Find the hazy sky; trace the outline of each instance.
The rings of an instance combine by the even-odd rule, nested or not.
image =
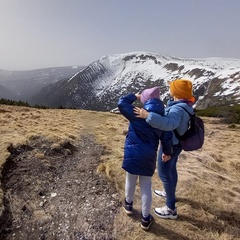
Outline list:
[[[240,58],[240,0],[0,0],[0,69],[9,70],[27,70],[40,68],[77,65],[87,65],[105,55],[141,51],[148,51],[186,58],[200,58],[213,57]]]

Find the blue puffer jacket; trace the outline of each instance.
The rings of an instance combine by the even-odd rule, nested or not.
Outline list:
[[[138,175],[149,176],[153,176],[156,166],[156,162],[157,152],[159,144],[159,138],[162,143],[163,152],[169,156],[172,152],[172,133],[153,128],[144,120],[146,119],[137,118],[133,112],[133,108],[132,103],[137,99],[135,95],[131,93],[119,99],[118,106],[121,113],[130,121],[128,131],[125,142],[124,151],[124,158],[122,166],[126,171],[132,174]],[[155,112],[159,114],[164,114],[164,106],[161,100],[157,99],[149,99],[144,105],[144,109]]]
[[[187,129],[188,128],[189,118],[189,114],[181,107],[184,107],[189,113],[193,114],[193,109],[191,105],[190,105],[186,102],[181,100],[175,101],[174,102],[173,100],[168,102],[167,107],[165,111],[165,116],[160,115],[153,112],[150,112],[146,121],[149,124],[153,127],[156,128],[167,131],[171,131],[175,129],[176,129],[179,134],[179,135],[183,135]],[[172,141],[173,145],[177,145],[179,142],[174,133],[173,132],[173,136]]]

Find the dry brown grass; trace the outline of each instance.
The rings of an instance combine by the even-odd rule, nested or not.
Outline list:
[[[226,125],[218,124],[216,119],[204,118],[206,129],[205,145],[201,150],[188,153],[183,151],[178,163],[179,181],[177,195],[179,200],[177,204],[179,216],[178,220],[165,220],[155,217],[155,221],[149,232],[144,232],[139,226],[140,204],[139,188],[137,187],[134,206],[138,212],[130,219],[121,208],[114,222],[117,239],[175,239],[199,239],[203,240],[217,239],[221,240],[240,239],[240,212],[239,208],[240,202],[240,151],[239,147],[240,133],[240,128],[231,129]],[[121,168],[123,153],[123,147],[125,136],[122,132],[127,129],[128,122],[122,116],[109,113],[79,110],[44,110],[31,108],[0,105],[0,129],[1,135],[0,152],[0,166],[2,166],[9,155],[7,148],[11,143],[15,146],[28,143],[29,139],[41,136],[51,140],[54,148],[67,141],[75,144],[82,134],[87,133],[93,134],[97,142],[107,147],[105,153],[102,157],[102,163],[97,170],[106,174],[115,184],[123,199],[124,193],[124,172]],[[162,188],[156,172],[153,178],[153,188]],[[164,201],[153,196],[153,207],[163,205]],[[39,153],[35,152],[39,158],[44,157]]]

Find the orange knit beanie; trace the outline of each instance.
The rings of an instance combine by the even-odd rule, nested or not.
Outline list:
[[[192,91],[192,82],[189,80],[180,79],[176,79],[170,83],[170,93],[174,96],[179,99],[192,99],[193,96]]]

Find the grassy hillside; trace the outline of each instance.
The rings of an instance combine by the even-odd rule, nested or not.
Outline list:
[[[182,153],[178,163],[179,177],[179,183],[177,188],[178,210],[179,218],[175,220],[164,220],[157,217],[149,232],[144,231],[139,227],[140,199],[139,187],[137,187],[134,203],[137,214],[132,217],[127,217],[121,207],[114,221],[116,239],[166,239],[170,240],[183,239],[188,240],[193,239],[208,240],[212,239],[227,240],[240,239],[240,212],[239,208],[240,200],[240,151],[239,147],[240,137],[240,127],[236,124],[234,129],[220,122],[218,118],[203,117],[205,123],[206,135],[204,147],[198,151]],[[6,149],[11,145],[16,146],[27,144],[32,139],[42,137],[49,140],[54,148],[66,143],[76,144],[81,136],[87,133],[92,135],[97,143],[101,144],[106,149],[101,157],[101,163],[95,170],[100,174],[104,173],[116,186],[122,200],[124,196],[124,172],[121,168],[124,141],[125,137],[124,132],[129,124],[121,115],[99,112],[80,110],[52,109],[40,109],[17,106],[0,105],[0,130],[1,134],[0,151],[0,167],[4,164],[10,154]],[[153,188],[161,189],[162,185],[155,172],[153,179]],[[153,207],[158,207],[164,205],[164,201],[153,196]],[[40,150],[35,152],[37,158],[45,154]],[[0,199],[4,196],[1,190]]]

